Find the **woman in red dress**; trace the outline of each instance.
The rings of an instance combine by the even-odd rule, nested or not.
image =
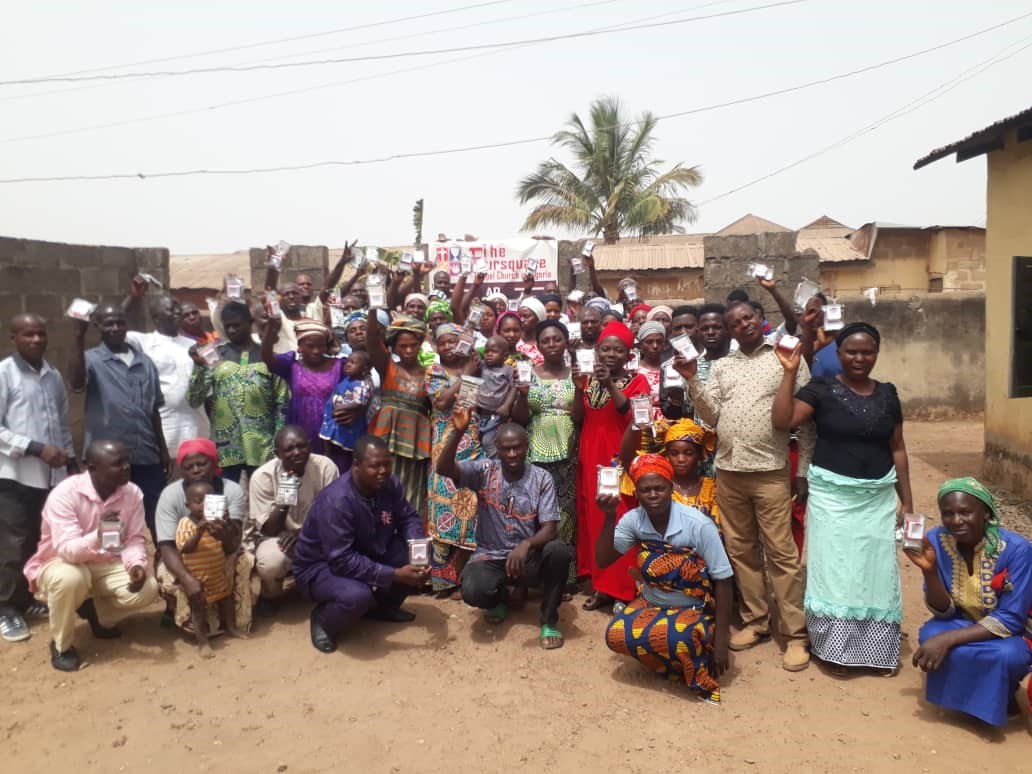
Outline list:
[[[574,420],[581,425],[576,497],[578,522],[577,556],[578,576],[591,576],[593,592],[583,607],[587,610],[607,608],[617,600],[628,602],[635,597],[635,583],[629,572],[633,558],[628,554],[605,569],[599,568],[595,560],[595,546],[605,518],[596,502],[598,466],[611,466],[617,463],[622,437],[630,419],[630,398],[651,392],[645,376],[628,374],[625,368],[633,340],[632,332],[621,322],[611,322],[600,333],[596,347],[596,361],[593,374],[574,372],[576,390],[573,405]],[[626,510],[626,505],[620,505],[618,519]]]

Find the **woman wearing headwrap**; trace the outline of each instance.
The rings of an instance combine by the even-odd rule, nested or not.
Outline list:
[[[502,291],[494,291],[484,296],[484,302],[489,305],[494,309],[496,317],[499,317],[508,310],[508,298]]]
[[[423,319],[431,302],[427,295],[419,293],[410,293],[405,298],[403,306],[403,312],[407,315],[417,319]]]
[[[427,401],[425,393],[425,367],[419,363],[419,348],[426,334],[426,324],[413,318],[399,317],[384,330],[378,315],[374,314],[369,317],[367,332],[367,350],[381,382],[380,408],[370,425],[369,432],[386,440],[393,459],[394,472],[404,488],[407,501],[420,513],[425,513],[427,486],[427,467],[430,454],[430,426],[427,416]],[[391,353],[399,358],[396,363]]]
[[[424,318],[427,324],[428,335],[421,344],[419,359],[421,365],[428,366],[439,361],[434,343],[434,333],[442,324],[453,322],[453,311],[449,301],[442,299],[433,299],[427,307]]]
[[[806,518],[807,582],[804,604],[812,654],[832,666],[837,674],[852,666],[895,671],[899,663],[902,599],[895,540],[898,503],[904,512],[914,512],[901,407],[895,386],[869,378],[877,361],[881,337],[877,329],[863,322],[844,327],[838,337],[842,373],[828,381],[812,381],[793,396],[801,355],[799,347],[790,354],[779,348],[774,349],[785,371],[774,400],[772,419],[775,429],[786,430],[814,421],[817,434],[816,449],[808,475],[809,489]]]
[[[222,476],[215,443],[208,439],[192,439],[181,444],[177,456],[177,466],[183,477],[167,485],[161,494],[156,511],[156,535],[159,558],[156,568],[159,590],[166,602],[166,614],[177,627],[190,634],[194,634],[191,613],[191,599],[199,606],[204,605],[205,595],[202,586],[186,567],[176,543],[176,531],[179,521],[188,514],[185,489],[188,484],[201,481],[211,484],[214,493],[226,496],[226,518],[212,522],[210,528],[221,543],[226,554],[226,570],[233,592],[236,628],[245,632],[251,629],[253,604],[258,596],[259,579],[252,572],[254,565],[254,554],[241,548],[244,518],[247,510],[246,498],[243,490],[237,483]],[[207,607],[209,634],[218,633],[222,628],[216,605]]]
[[[669,337],[671,330],[673,315],[673,309],[665,305],[658,305],[653,307],[646,315],[646,321],[653,321],[660,322],[663,326],[666,335]]]
[[[329,327],[320,322],[303,318],[293,324],[298,343],[296,351],[276,355],[273,350],[278,337],[280,317],[271,317],[268,322],[262,341],[262,359],[269,371],[282,378],[291,389],[291,396],[287,406],[287,423],[302,427],[308,436],[312,453],[331,457],[341,471],[346,470],[347,462],[335,445],[326,443],[320,436],[325,406],[342,376],[344,360],[332,356],[337,342]]]
[[[718,679],[728,667],[729,626],[733,601],[732,569],[714,522],[699,512],[672,499],[674,471],[668,459],[655,453],[639,456],[629,468],[640,505],[627,513],[617,522],[618,496],[598,496],[598,505],[605,515],[596,546],[597,562],[607,567],[626,555],[632,558],[640,585],[637,597],[614,616],[606,631],[606,645],[613,651],[639,660],[643,665],[675,682],[681,680],[704,700],[715,704],[720,702]]]
[[[682,419],[671,423],[661,417],[645,430],[629,425],[624,435],[621,450],[621,461],[625,471],[629,471],[633,460],[641,454],[660,452],[670,463],[674,472],[673,485],[673,497],[676,502],[696,508],[714,520],[719,527],[720,519],[716,501],[716,479],[705,474],[705,463],[715,448],[716,437],[714,432],[689,419]],[[621,494],[632,497],[635,493],[633,482],[629,474],[625,473],[621,485]]]
[[[646,322],[648,313],[652,310],[652,307],[643,303],[638,303],[630,308],[627,314],[628,324],[632,332],[636,332],[642,324]]]
[[[974,478],[967,477],[944,482],[937,495],[942,525],[927,532],[922,549],[903,552],[924,573],[925,603],[934,616],[919,631],[919,645],[912,662],[926,673],[926,701],[971,715],[991,725],[1002,726],[1019,711],[1015,695],[1021,681],[1032,669],[1032,545],[1024,537],[1000,527],[995,500],[987,488]]]
[[[518,312],[522,325],[522,336],[516,346],[516,350],[530,360],[536,366],[541,364],[544,360],[543,356],[537,346],[536,339],[536,331],[538,323],[546,319],[547,315],[545,306],[538,298],[529,297],[521,299]]]
[[[573,420],[582,425],[578,459],[577,494],[577,560],[579,576],[591,575],[593,590],[583,609],[592,610],[609,607],[615,600],[630,601],[634,595],[634,584],[628,573],[631,561],[629,556],[605,569],[596,564],[594,550],[603,522],[603,515],[596,503],[598,468],[617,464],[620,445],[625,430],[630,421],[630,399],[636,395],[649,395],[649,385],[643,376],[627,374],[625,367],[634,337],[623,323],[611,323],[601,331],[595,352],[596,364],[591,374],[574,371],[575,394],[573,405]]]
[[[639,359],[639,372],[648,382],[652,398],[654,413],[659,415],[660,399],[662,384],[662,370],[663,354],[668,337],[661,323],[657,321],[646,321],[637,330],[636,338],[638,343]]]
[[[431,461],[428,484],[427,532],[433,539],[431,561],[431,582],[434,592],[444,592],[458,588],[461,571],[475,547],[477,496],[472,490],[457,488],[453,479],[435,473],[436,462],[450,433],[452,412],[462,384],[463,375],[476,376],[480,366],[479,357],[459,354],[455,351],[463,329],[453,323],[444,323],[435,330],[435,341],[440,363],[427,367],[424,389],[431,405],[430,420],[432,435]],[[475,461],[485,458],[480,441],[478,412],[473,411],[469,425],[461,437],[455,457],[457,461]]]

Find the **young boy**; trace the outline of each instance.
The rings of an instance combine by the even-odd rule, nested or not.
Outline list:
[[[498,334],[489,338],[484,348],[484,360],[481,374],[483,381],[479,389],[478,403],[479,423],[482,447],[489,458],[495,458],[497,454],[495,438],[498,427],[509,418],[516,395],[514,370],[512,366],[505,363],[510,351],[508,342]]]
[[[216,605],[223,630],[232,637],[247,638],[246,634],[237,629],[231,583],[226,572],[226,556],[220,541],[209,532],[209,522],[205,519],[204,506],[206,495],[214,493],[213,487],[207,481],[184,483],[188,515],[179,521],[176,536],[176,544],[182,555],[184,564],[191,574],[201,583],[205,593],[205,605],[191,610],[192,622],[201,656],[210,659],[214,654],[209,646],[208,606]]]
[[[343,376],[325,406],[323,423],[320,429],[320,437],[343,451],[345,466],[335,455],[331,455],[342,473],[351,467],[351,451],[355,442],[367,432],[370,415],[369,409],[373,398],[374,389],[371,377],[371,360],[367,351],[353,351],[343,367]]]

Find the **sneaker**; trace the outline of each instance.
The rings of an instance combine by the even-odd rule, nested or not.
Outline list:
[[[788,642],[783,658],[783,668],[788,671],[793,672],[797,672],[805,670],[809,666],[810,658],[808,643],[804,640],[792,640]]]
[[[21,615],[15,614],[6,615],[0,616],[0,636],[4,640],[10,642],[19,642],[29,639],[31,635],[29,628],[25,620]]]
[[[25,618],[32,618],[45,619],[49,617],[49,609],[46,603],[35,601],[28,606],[25,613]]]
[[[743,651],[752,648],[770,637],[770,633],[766,631],[762,631],[751,627],[747,627],[731,634],[729,641],[729,648],[734,651]]]
[[[76,650],[74,647],[69,647],[66,651],[58,652],[55,643],[50,641],[51,663],[54,668],[60,671],[73,672],[79,670],[81,665],[80,659]]]

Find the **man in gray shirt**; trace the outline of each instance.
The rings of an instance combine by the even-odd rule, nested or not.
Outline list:
[[[558,626],[558,612],[572,556],[568,547],[556,538],[559,512],[554,480],[542,469],[526,462],[529,440],[525,428],[515,424],[503,424],[496,433],[497,459],[458,463],[455,458],[459,442],[469,425],[470,409],[457,406],[453,412],[449,434],[436,462],[436,472],[453,480],[457,486],[475,491],[478,497],[475,552],[463,570],[461,578],[462,597],[467,604],[487,610],[486,621],[499,624],[507,614],[508,585],[542,586],[540,617],[542,647],[549,650],[561,647],[564,641]]]
[[[172,464],[166,446],[159,409],[164,403],[157,368],[150,358],[127,342],[127,323],[125,314],[119,305],[103,304],[94,311],[93,322],[101,332],[101,344],[85,352],[86,321],[74,320],[75,334],[69,369],[69,384],[75,392],[85,391],[86,446],[94,440],[117,440],[126,446],[130,454],[131,480],[143,492],[146,523],[153,537],[155,525],[155,509],[162,490],[172,471]]]

